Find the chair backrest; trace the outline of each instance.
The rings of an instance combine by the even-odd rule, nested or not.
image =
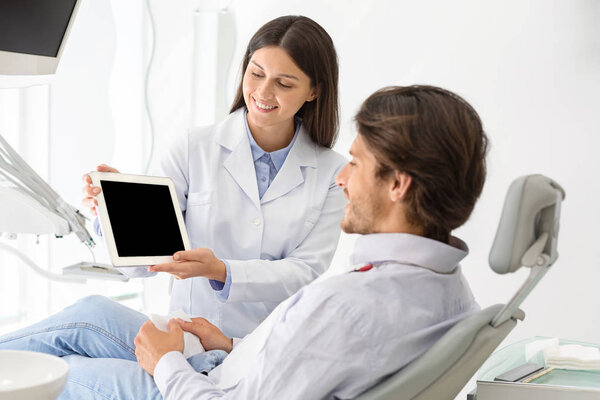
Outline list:
[[[454,399],[469,379],[515,326],[518,320],[524,320],[524,313],[518,307],[524,299],[558,257],[556,250],[561,202],[564,198],[564,190],[555,182],[541,175],[529,175],[515,180],[508,190],[501,218],[490,255],[491,268],[500,273],[513,272],[525,264],[532,268],[529,278],[507,305],[500,304],[489,307],[462,320],[453,327],[425,353],[399,371],[385,379],[358,397],[357,400],[376,400],[409,399],[414,400],[437,399]]]
[[[558,234],[561,201],[565,198],[565,193],[561,186],[551,179],[541,175],[530,175],[516,179],[509,188],[504,204],[503,210],[489,258],[490,267],[496,272],[501,274],[517,271],[522,265],[532,267],[538,259],[530,259],[530,248],[542,237],[549,236],[540,252],[550,257],[550,265],[559,257],[556,249]]]

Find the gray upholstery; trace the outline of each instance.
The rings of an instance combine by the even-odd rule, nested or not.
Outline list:
[[[518,179],[510,186],[490,256],[490,264],[497,273],[513,272],[522,266],[524,260],[531,264],[531,272],[526,282],[508,304],[498,304],[487,308],[459,322],[452,328],[424,354],[398,372],[385,379],[361,395],[356,400],[390,400],[394,399],[435,400],[454,399],[471,377],[520,320],[524,320],[524,313],[518,307],[558,256],[556,250],[560,204],[565,195],[564,190],[555,182],[541,175],[530,175]]]
[[[495,328],[489,325],[491,320],[501,309],[504,305],[498,304],[489,307],[459,322],[425,353],[398,373],[385,380],[368,392],[360,396],[356,400],[368,400],[372,399],[385,400],[422,399],[453,399],[479,367],[516,324],[516,319],[523,319],[524,315],[521,311],[512,319]],[[436,380],[445,384],[431,386],[431,382]],[[456,364],[463,358],[465,363]]]
[[[556,207],[560,207],[560,201],[557,201],[557,194],[561,196],[560,200],[564,199],[566,193],[556,182],[542,175],[530,175],[516,179],[511,185],[507,193],[501,218],[490,254],[489,261],[491,268],[496,272],[502,274],[513,272],[525,264],[521,261],[527,251],[541,235],[544,231],[549,234],[549,239],[543,248],[550,257],[552,263],[558,256],[556,249],[556,240],[558,233],[558,218],[556,218]]]

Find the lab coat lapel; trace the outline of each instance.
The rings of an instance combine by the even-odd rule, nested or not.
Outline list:
[[[316,167],[316,145],[309,136],[302,125],[296,139],[284,163],[271,184],[261,199],[262,204],[278,198],[286,194],[304,182],[304,177],[302,167]]]
[[[231,152],[224,162],[224,166],[239,186],[259,209],[260,206],[256,176],[251,150],[244,122],[244,108],[235,111],[220,125],[216,134],[215,139],[219,144],[227,149]]]

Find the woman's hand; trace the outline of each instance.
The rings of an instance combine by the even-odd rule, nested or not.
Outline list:
[[[211,250],[207,248],[198,248],[190,251],[179,251],[173,255],[174,262],[166,263],[150,266],[148,269],[149,271],[164,272],[170,273],[178,279],[184,279],[194,277],[204,277],[221,282],[225,282],[226,278],[226,269],[225,264],[221,260],[217,258]]]
[[[93,215],[97,215],[96,207],[98,204],[96,197],[101,191],[101,187],[92,186],[92,182],[91,178],[87,173],[82,177],[83,183],[82,191],[84,196],[82,200],[82,204],[88,207]],[[100,164],[96,169],[100,172],[109,172],[118,173],[120,172],[116,169],[104,164]]]
[[[191,318],[192,322],[187,322],[180,319],[175,320],[183,330],[189,332],[199,337],[202,345],[206,351],[215,350],[223,350],[229,353],[232,349],[233,345],[232,339],[227,337],[215,326],[203,318]]]

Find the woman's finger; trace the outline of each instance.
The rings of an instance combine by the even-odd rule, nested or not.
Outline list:
[[[186,279],[191,277],[194,276],[187,272],[174,272],[170,274],[174,275],[177,279]]]
[[[179,251],[175,253],[174,252],[173,259],[177,261],[182,260],[188,260],[192,259],[190,256],[191,251]]]
[[[154,265],[149,267],[150,271],[162,272],[177,273],[186,273],[190,270],[191,262],[172,262],[170,263],[166,263]]]
[[[175,264],[173,263],[162,263],[164,264],[160,264],[149,266],[148,269],[149,271],[156,272],[170,272],[168,273],[175,272],[175,271],[172,264]]]
[[[204,261],[206,253],[206,249],[202,248],[196,248],[198,249],[186,250],[179,251],[173,254],[173,259],[177,261],[183,260],[198,261]]]
[[[101,192],[101,188],[96,186],[83,186],[82,188],[82,192],[85,196],[89,197],[93,197],[97,195]]]
[[[109,172],[118,173],[120,172],[116,169],[112,167],[105,164],[101,164],[96,167],[98,172]]]
[[[97,215],[96,208],[96,207],[98,204],[97,200],[94,198],[84,198],[81,203],[91,211],[93,215]]]
[[[86,197],[81,200],[82,205],[83,205],[89,208],[95,207],[94,206],[92,201],[93,199],[89,197]]]

